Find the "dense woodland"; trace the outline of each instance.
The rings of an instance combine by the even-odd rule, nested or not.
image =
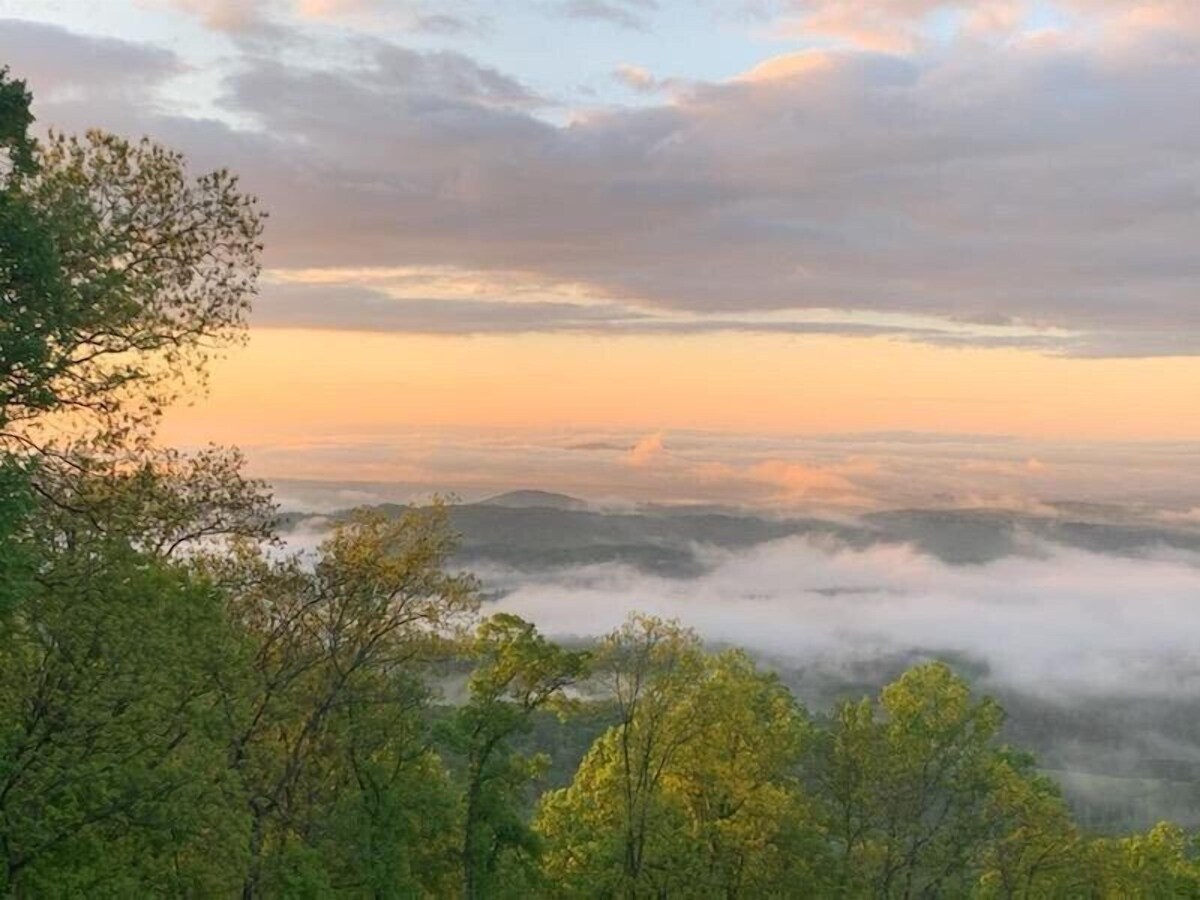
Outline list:
[[[226,171],[191,177],[180,157],[154,144],[99,133],[31,139],[30,98],[18,79],[0,78],[0,140],[5,148],[0,196],[0,449],[0,882],[12,897],[857,897],[1200,898],[1194,837],[1167,823],[1125,838],[1084,833],[1032,758],[1000,742],[1003,711],[940,662],[913,668],[878,694],[814,715],[741,651],[710,652],[684,625],[638,617],[593,646],[557,646],[516,616],[486,614],[475,580],[450,568],[454,537],[439,506],[390,515],[364,512],[340,523],[314,556],[291,556],[273,535],[276,515],[264,486],[243,476],[238,453],[216,448],[188,455],[158,447],[153,425],[165,406],[202,386],[206,361],[242,338],[258,271],[263,214]],[[465,671],[466,687],[439,691]]]

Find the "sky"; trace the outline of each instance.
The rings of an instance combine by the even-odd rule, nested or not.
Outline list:
[[[1200,436],[1200,117],[1200,4],[1190,0],[176,0],[0,0],[0,58],[33,89],[39,127],[147,134],[186,153],[196,170],[228,165],[271,214],[250,342],[216,365],[210,394],[167,418],[163,438],[182,444],[239,443],[263,476],[399,482],[482,491],[529,485],[643,499],[868,505],[922,491],[961,502],[1028,503],[1065,498],[1167,503],[1186,516],[1200,504],[1191,473]]]

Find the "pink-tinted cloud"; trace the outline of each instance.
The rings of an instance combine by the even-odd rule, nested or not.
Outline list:
[[[1030,457],[1023,461],[1001,460],[970,460],[961,464],[958,469],[966,474],[997,475],[1009,477],[1025,477],[1047,473],[1050,467],[1036,457]]]
[[[662,432],[647,435],[638,440],[630,450],[625,454],[624,459],[626,465],[637,468],[648,466],[663,458],[666,454],[665,437]]]
[[[197,17],[205,27],[221,32],[239,32],[259,24],[269,5],[271,0],[143,0],[148,3],[169,6],[179,11]]]
[[[613,71],[613,78],[630,89],[640,93],[653,93],[663,88],[663,83],[647,68],[632,64],[621,64]]]
[[[144,96],[112,99],[87,86],[85,60],[100,41],[45,27],[34,35],[26,23],[2,23],[0,40],[6,58],[43,72],[30,83],[38,98],[64,71],[81,74],[72,95],[38,100],[39,120],[72,129],[95,125],[127,133],[149,133],[184,150],[199,166],[230,165],[272,211],[266,263],[273,267],[442,266],[480,272],[519,270],[544,283],[578,285],[614,306],[707,316],[757,315],[766,330],[774,313],[840,312],[885,319],[921,340],[947,341],[946,328],[1014,327],[1028,346],[1087,355],[1200,354],[1200,309],[1194,299],[1200,269],[1192,238],[1200,224],[1195,162],[1200,156],[1200,34],[1179,25],[1197,14],[1181,3],[1071,2],[1091,19],[1066,37],[976,42],[951,34],[937,51],[898,56],[845,48],[779,56],[728,82],[692,85],[651,106],[583,111],[565,124],[546,114],[546,102],[514,78],[457,52],[429,53],[358,36],[353,61],[336,68],[247,53],[226,80],[219,103],[227,119],[160,115],[144,47],[121,41],[129,85],[145,84]],[[918,23],[929,3],[879,5],[871,14]],[[1100,27],[1123,14],[1160,24],[1126,32]],[[1012,337],[972,333],[959,341],[1012,346]],[[795,15],[858,7],[810,3],[790,6]],[[1002,31],[1012,8],[989,4],[991,27]],[[919,316],[943,326],[922,335],[901,326]],[[855,334],[850,314],[827,330]],[[233,8],[204,5],[214,16]]]

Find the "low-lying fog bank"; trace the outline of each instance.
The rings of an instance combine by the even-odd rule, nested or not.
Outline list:
[[[1032,750],[1063,786],[1084,822],[1099,827],[1142,827],[1162,817],[1200,825],[1200,544],[1190,529],[989,512],[906,511],[835,522],[811,519],[782,520],[718,514],[600,513],[557,505],[553,508],[462,506],[451,509],[452,522],[465,536],[460,561],[481,577],[489,609],[516,612],[556,638],[589,640],[610,630],[634,610],[680,620],[712,643],[744,646],[776,671],[818,713],[840,698],[872,692],[912,662],[931,657],[946,659],[1009,710],[1008,734],[1014,743]],[[294,520],[288,542],[295,548],[313,547],[331,523],[324,517]]]

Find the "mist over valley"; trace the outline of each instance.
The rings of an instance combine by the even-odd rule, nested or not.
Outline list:
[[[449,506],[450,523],[462,540],[455,561],[479,577],[486,608],[522,615],[559,641],[589,644],[636,611],[678,620],[695,629],[713,647],[741,645],[772,669],[818,714],[844,699],[872,693],[918,660],[943,659],[1007,708],[1006,738],[1036,753],[1040,766],[1060,779],[1082,823],[1113,832],[1169,818],[1188,824],[1200,821],[1200,567],[1200,526],[1138,509],[1067,503],[1036,512],[975,508],[893,509],[832,517],[792,515],[709,505],[599,506],[566,494],[522,489]],[[302,552],[313,549],[345,512],[308,513],[286,512],[286,545]],[[307,489],[335,496],[356,490],[352,485],[307,485]],[[377,508],[398,516],[406,506],[384,504]]]

